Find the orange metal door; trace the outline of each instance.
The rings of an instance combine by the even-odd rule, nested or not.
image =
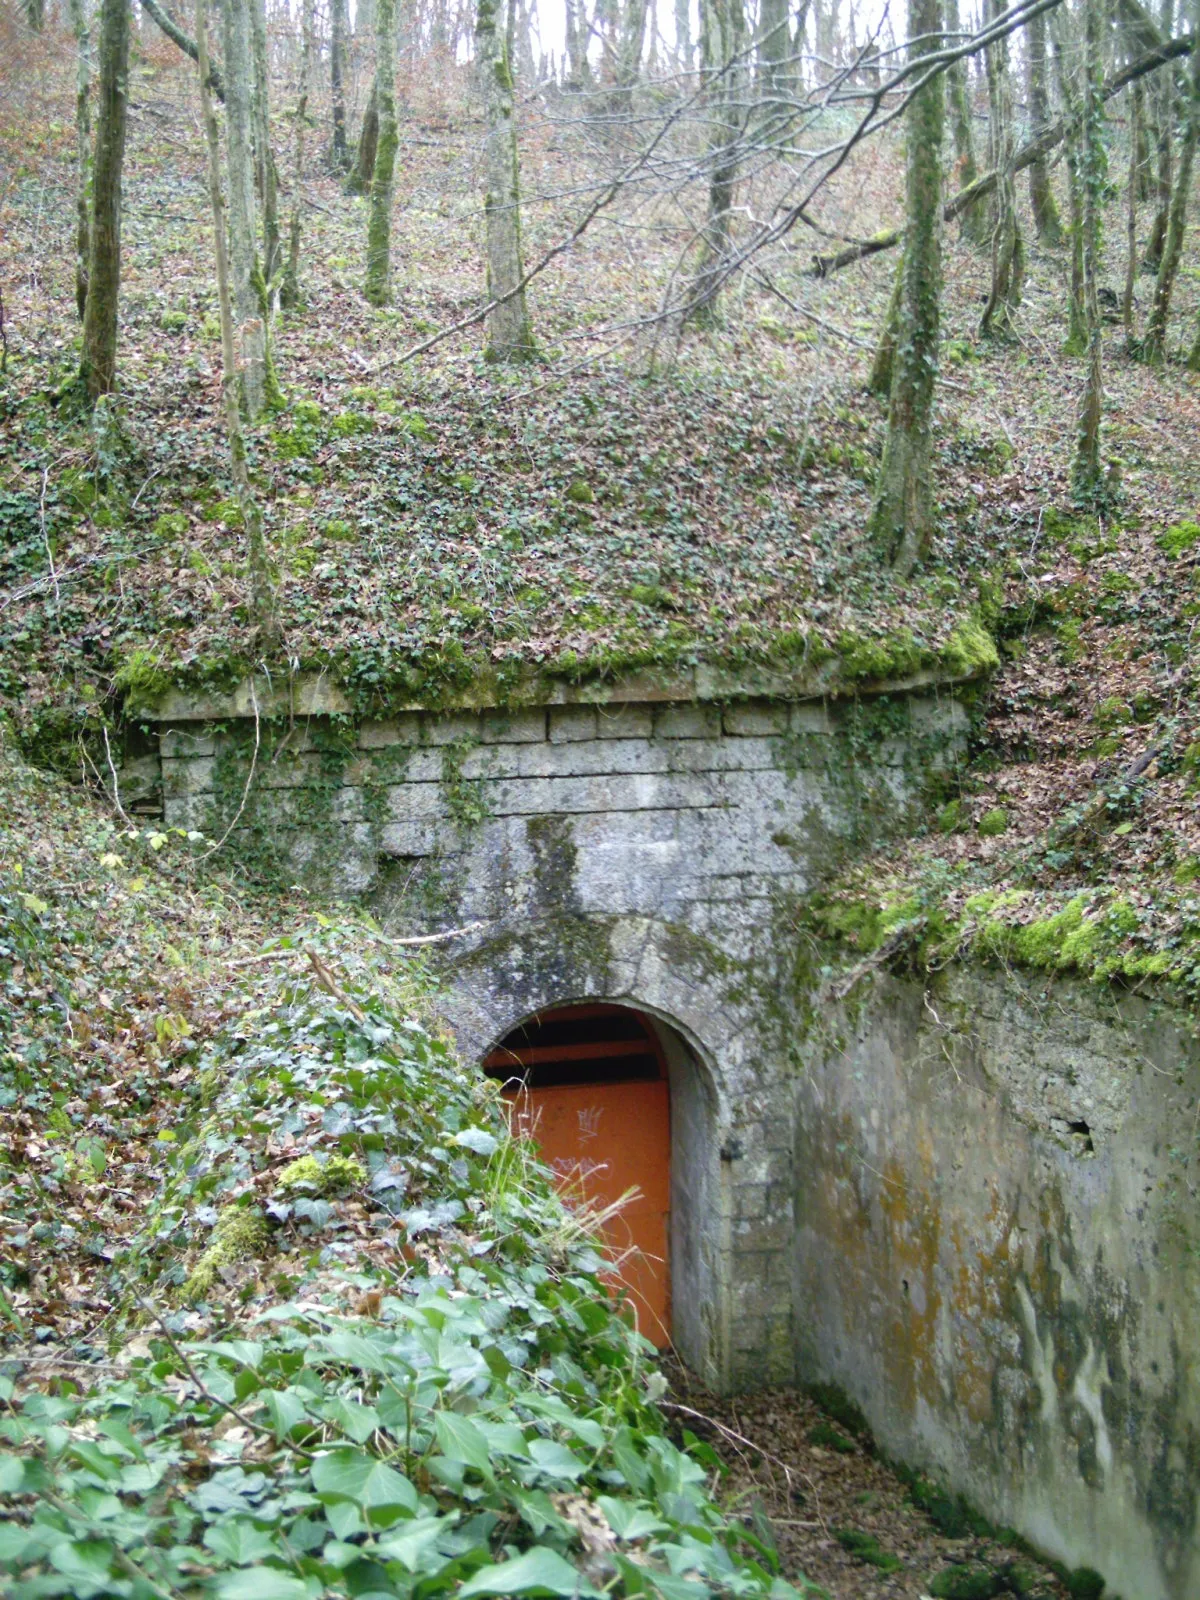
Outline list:
[[[637,1013],[621,1012],[622,1022],[637,1020],[639,1037],[611,1040],[613,1015],[621,1008],[592,1006],[547,1013],[507,1039],[484,1065],[496,1077],[509,1073],[507,1094],[517,1130],[535,1139],[543,1159],[556,1175],[567,1199],[598,1209],[617,1204],[630,1190],[635,1191],[602,1226],[613,1264],[610,1280],[626,1291],[636,1313],[638,1329],[660,1349],[670,1343],[669,1222],[670,1090],[657,1040]],[[580,1043],[539,1044],[556,1025],[561,1033],[566,1022],[591,1035]],[[517,1087],[513,1069],[526,1073],[526,1083]],[[586,1081],[554,1082],[566,1074]],[[640,1070],[642,1077],[624,1076],[628,1070]]]

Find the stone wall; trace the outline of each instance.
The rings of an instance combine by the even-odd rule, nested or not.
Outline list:
[[[431,951],[444,977],[444,1006],[468,1059],[480,1059],[511,1027],[538,1010],[579,1000],[626,1001],[659,1020],[672,1073],[674,1219],[672,1265],[676,1339],[689,1362],[716,1384],[791,1378],[794,1366],[789,1244],[792,1221],[792,1031],[782,972],[791,961],[789,906],[846,855],[906,821],[933,774],[962,757],[968,717],[953,689],[925,683],[867,697],[766,697],[724,682],[710,699],[694,677],[676,689],[646,683],[563,690],[575,699],[516,709],[403,710],[388,719],[358,720],[311,685],[283,713],[270,686],[245,686],[225,702],[172,697],[159,711],[163,814],[167,825],[199,829],[245,859],[367,899],[389,930],[418,935],[468,928]]]
[[[1193,1600],[1200,1592],[1200,1209],[1199,1204],[1200,1048],[1178,1014],[1080,982],[1034,983],[1013,972],[949,970],[926,987],[878,978],[852,1011],[827,1017],[809,1069],[796,1083],[796,1224],[791,1245],[798,1377],[839,1382],[863,1407],[883,1448],[899,1458],[940,1468],[996,1522],[1016,1529],[1069,1564],[1096,1567],[1126,1600]]]

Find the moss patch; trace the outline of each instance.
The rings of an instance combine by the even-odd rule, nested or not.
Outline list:
[[[182,1295],[185,1300],[201,1299],[211,1292],[218,1280],[221,1269],[264,1256],[269,1246],[271,1232],[265,1217],[255,1208],[236,1205],[227,1206],[221,1213],[213,1229],[212,1240],[183,1286]]]

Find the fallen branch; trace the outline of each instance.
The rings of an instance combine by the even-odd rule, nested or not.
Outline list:
[[[924,927],[927,919],[920,917],[903,923],[871,954],[830,986],[830,996],[838,1002],[847,996],[862,978],[885,964],[909,941],[910,937]]]

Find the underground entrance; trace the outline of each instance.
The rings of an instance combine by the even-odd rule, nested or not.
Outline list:
[[[713,1331],[701,1325],[705,1309],[712,1310],[711,1279],[716,1267],[704,1224],[714,1192],[709,1166],[712,1156],[710,1095],[696,1055],[674,1027],[633,1007],[604,1002],[568,1005],[540,1011],[512,1028],[484,1057],[484,1071],[502,1084],[517,1131],[533,1139],[569,1201],[596,1213],[612,1259],[611,1283],[626,1294],[640,1331],[660,1349],[676,1343],[684,1354],[704,1347]]]

